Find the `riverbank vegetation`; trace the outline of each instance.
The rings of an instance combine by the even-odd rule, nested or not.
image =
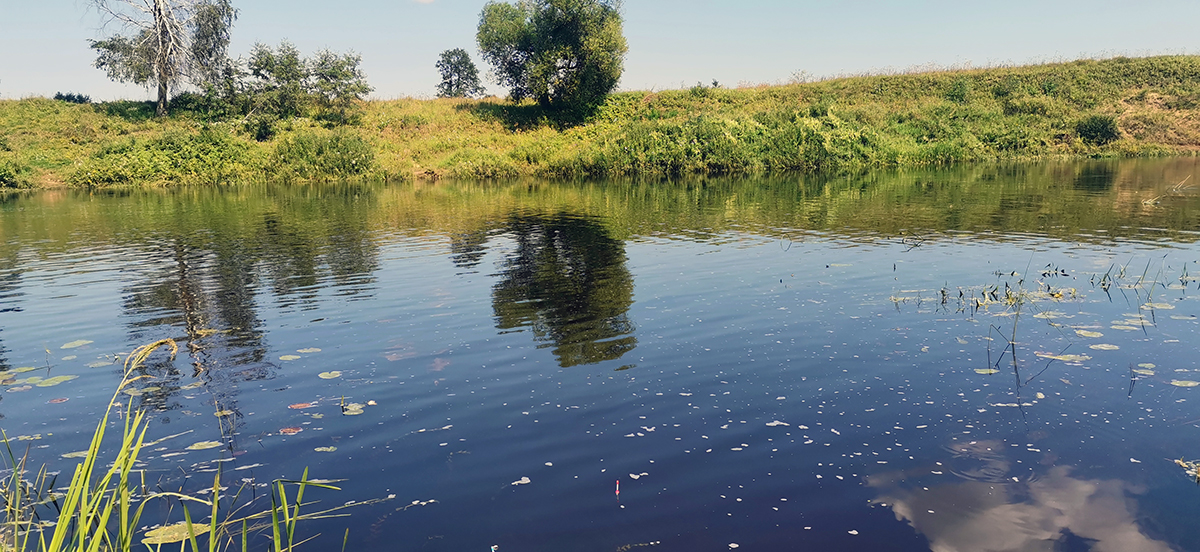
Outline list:
[[[929,166],[968,162],[1062,158],[1191,155],[1200,149],[1200,56],[1160,56],[1079,61],[1028,66],[867,76],[732,89],[699,85],[683,90],[623,92],[608,95],[592,114],[579,122],[564,122],[553,108],[530,101],[515,104],[501,99],[404,99],[302,104],[287,114],[261,119],[218,112],[193,93],[174,97],[168,117],[154,117],[154,102],[76,103],[39,98],[0,102],[0,187],[149,185],[309,179],[501,178],[529,175],[563,177],[663,176],[690,174],[816,172],[883,167]]]

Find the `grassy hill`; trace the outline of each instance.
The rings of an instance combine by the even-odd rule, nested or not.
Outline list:
[[[593,117],[579,125],[559,125],[535,105],[513,105],[499,99],[370,101],[363,104],[356,124],[331,129],[305,117],[282,122],[268,141],[256,141],[254,131],[241,121],[206,121],[203,114],[178,107],[167,120],[156,120],[142,102],[74,104],[39,98],[0,102],[0,185],[12,187],[145,185],[273,179],[389,178],[492,178],[531,175],[568,177],[673,175],[695,173],[815,172],[876,167],[921,166],[982,161],[1195,154],[1200,148],[1200,55],[1092,60],[1018,67],[854,77],[788,85],[735,89],[701,87],[657,92],[623,92],[612,95]]]

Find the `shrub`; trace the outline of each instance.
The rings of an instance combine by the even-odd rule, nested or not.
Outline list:
[[[1097,114],[1088,117],[1080,121],[1076,125],[1076,132],[1079,137],[1087,142],[1098,145],[1103,145],[1120,139],[1120,133],[1115,118],[1109,115],[1101,115]]]
[[[0,188],[21,188],[28,187],[28,183],[26,177],[29,171],[28,167],[13,160],[9,159],[0,159]]]
[[[309,131],[293,135],[282,140],[277,144],[274,162],[275,171],[280,175],[313,178],[344,177],[364,174],[373,168],[375,161],[374,152],[369,143],[360,136],[351,132],[339,130],[330,132]]]
[[[91,103],[91,98],[86,95],[74,93],[65,93],[57,92],[53,99],[59,101],[78,104],[87,104]]]
[[[146,140],[131,139],[115,143],[105,147],[84,161],[82,165],[70,178],[71,184],[90,187],[100,187],[140,183],[224,183],[245,173],[250,163],[249,146],[223,130],[207,127],[196,133],[169,132],[158,138]]]

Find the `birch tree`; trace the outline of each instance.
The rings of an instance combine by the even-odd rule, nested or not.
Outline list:
[[[237,15],[229,0],[88,0],[103,18],[105,27],[118,26],[123,34],[116,34],[106,39],[90,41],[90,47],[98,52],[94,66],[103,70],[115,81],[132,83],[157,89],[157,116],[166,116],[170,90],[185,81],[200,85],[213,82],[229,64],[227,52],[230,37],[229,32]]]

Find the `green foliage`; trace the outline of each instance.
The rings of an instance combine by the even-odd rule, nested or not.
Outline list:
[[[357,134],[345,130],[331,131],[314,131],[301,132],[282,139],[277,144],[272,164],[276,173],[286,177],[317,178],[332,178],[362,175],[372,170],[375,164],[374,150],[369,143]]]
[[[627,50],[618,0],[525,0],[515,4],[489,2],[483,9],[477,35],[477,42],[485,60],[492,65],[500,84],[509,88],[511,99],[517,102],[529,98],[570,117],[582,118],[594,112],[615,88],[623,71],[623,60]]]
[[[90,41],[90,47],[98,54],[93,66],[104,71],[113,80],[157,88],[157,116],[167,115],[169,90],[187,79],[199,86],[208,86],[232,65],[227,56],[231,28],[237,13],[228,0],[203,0],[199,2],[167,0],[153,2],[152,10],[132,0],[92,0],[92,4],[103,14],[123,24],[133,32],[129,35],[114,35],[106,39]]]
[[[152,139],[129,139],[107,145],[83,162],[70,178],[72,185],[91,187],[103,187],[136,184],[208,183],[225,183],[246,173],[247,166],[253,162],[248,145],[225,130],[207,126],[198,132],[171,131]]]
[[[29,167],[11,159],[0,157],[0,188],[23,188],[28,187],[28,183]]]
[[[274,135],[274,125],[277,120],[308,115],[334,125],[357,123],[358,114],[356,106],[371,90],[360,67],[362,57],[352,53],[340,54],[325,50],[318,51],[312,59],[304,59],[293,45],[285,41],[276,50],[261,43],[255,45],[247,64],[249,74],[231,85],[227,103],[236,105],[247,121],[247,128],[261,141]]]
[[[442,79],[437,88],[439,97],[450,98],[465,98],[477,96],[483,94],[484,88],[480,82],[477,68],[466,51],[460,48],[442,52],[436,66],[440,73]]]
[[[77,104],[87,104],[91,103],[91,98],[86,95],[74,93],[67,93],[57,92],[53,98],[54,100]]]
[[[1085,118],[1077,123],[1075,129],[1080,138],[1090,143],[1098,145],[1103,145],[1120,139],[1120,132],[1114,117],[1107,115],[1098,114],[1089,116]]]

